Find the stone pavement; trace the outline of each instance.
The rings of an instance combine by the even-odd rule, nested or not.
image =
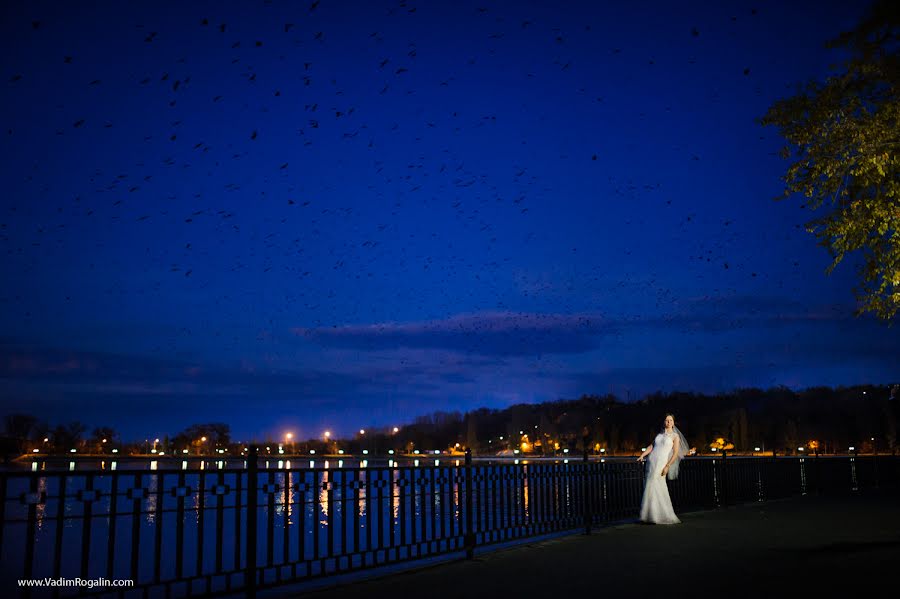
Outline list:
[[[597,597],[750,597],[763,598],[808,595],[855,598],[876,591],[882,596],[900,596],[900,492],[877,490],[841,497],[810,496],[683,514],[681,525],[661,526],[627,523],[593,531],[592,535],[575,534],[477,554],[475,560],[456,560],[381,576],[373,572],[367,579],[310,590],[273,589],[260,594],[260,599],[271,597],[349,598],[414,597],[429,599],[484,597],[568,598]]]

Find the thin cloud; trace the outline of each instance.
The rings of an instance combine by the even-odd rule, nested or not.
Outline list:
[[[292,328],[291,333],[322,346],[336,348],[349,348],[372,351],[402,348],[420,348],[439,349],[498,356],[518,356],[551,353],[571,354],[588,352],[596,348],[596,338],[618,334],[616,328],[600,314],[550,314],[499,312],[482,312],[454,316],[447,319],[401,323],[389,322],[326,328]]]

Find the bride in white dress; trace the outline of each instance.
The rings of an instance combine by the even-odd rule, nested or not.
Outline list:
[[[667,413],[665,420],[665,429],[657,435],[652,446],[646,448],[638,458],[641,463],[649,453],[645,487],[640,510],[640,521],[645,523],[666,524],[677,524],[681,522],[674,512],[665,477],[677,479],[679,463],[688,450],[687,441],[675,425],[674,416]]]

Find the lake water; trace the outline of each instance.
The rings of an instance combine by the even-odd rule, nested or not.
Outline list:
[[[85,461],[55,460],[6,474],[4,525],[1,550],[3,586],[12,585],[31,567],[30,577],[134,578],[141,584],[161,583],[152,590],[164,594],[165,581],[196,577],[194,590],[218,590],[240,584],[247,557],[248,476],[243,459],[185,463],[181,460],[125,460],[90,464],[101,467],[89,471]],[[465,527],[465,460],[425,456],[381,465],[355,460],[259,460],[256,547],[258,566],[264,567],[263,583],[274,583],[279,577],[303,579],[337,571],[461,549]],[[580,525],[585,488],[577,470],[581,461],[560,459],[546,462],[474,463],[472,471],[472,521],[479,545]],[[633,512],[642,486],[642,467],[630,461],[609,465],[622,471],[605,481],[598,478],[590,492],[607,496],[614,485]]]

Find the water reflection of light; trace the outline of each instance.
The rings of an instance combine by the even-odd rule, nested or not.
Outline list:
[[[35,505],[36,509],[37,525],[39,530],[42,528],[44,515],[45,514],[46,506],[44,502],[40,502]],[[40,497],[47,493],[47,480],[45,477],[41,477],[38,481],[38,485],[37,492]],[[65,501],[62,497],[61,501]]]
[[[319,499],[321,510],[322,519],[320,520],[320,524],[324,526],[328,525],[327,517],[329,512],[330,506],[328,498],[327,485],[330,481],[329,472],[323,472],[323,477],[319,495]],[[327,460],[326,462],[326,469],[327,467]]]
[[[157,475],[153,475],[149,477],[147,490],[146,505],[146,519],[148,524],[152,524],[155,520],[155,513],[157,501],[157,493],[156,495],[157,485],[159,484]]]
[[[288,471],[283,475],[285,487],[288,491],[287,497],[285,498],[286,504],[285,508],[287,509],[286,522],[288,526],[292,524],[291,517],[293,514],[293,504],[295,500],[294,485],[294,472]],[[288,466],[289,468],[289,461]]]
[[[359,499],[357,508],[359,517],[363,518],[365,515],[366,486],[360,485],[359,494]],[[365,528],[365,522],[361,520],[360,523],[361,528]],[[363,474],[363,476],[368,477],[369,473],[368,472]],[[365,479],[360,476],[360,482]]]
[[[527,519],[529,515],[529,509],[530,505],[529,498],[529,494],[528,475],[524,476],[523,475],[524,495],[524,515]]]
[[[458,521],[460,514],[460,485],[454,481],[453,488],[454,519]],[[459,474],[458,471],[451,471],[451,480],[455,480]],[[457,467],[458,465],[458,459],[457,461]]]
[[[390,487],[391,491],[392,501],[392,513],[395,523],[398,519],[400,501],[399,492],[395,490],[397,486],[394,482],[399,480],[399,471],[394,471],[393,476],[392,483]]]
[[[190,511],[191,519],[193,523],[199,522],[200,516],[200,507],[201,493],[192,493],[191,496],[193,502],[192,509]],[[199,475],[198,480],[202,479],[204,475]]]

